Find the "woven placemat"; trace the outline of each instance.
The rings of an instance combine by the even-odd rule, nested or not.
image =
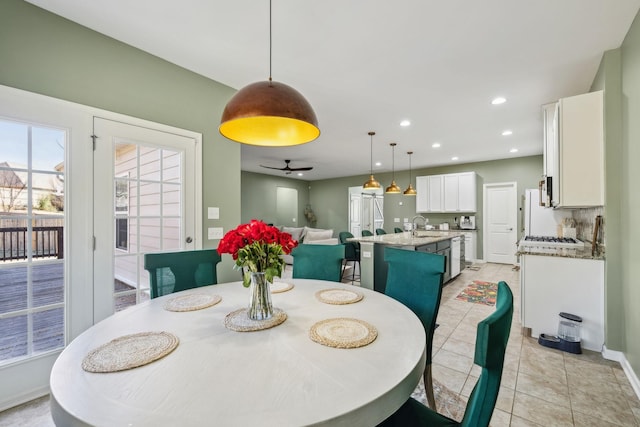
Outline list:
[[[287,314],[281,309],[273,307],[273,315],[271,318],[263,320],[250,320],[247,314],[248,309],[247,308],[235,310],[227,315],[224,320],[225,327],[231,330],[239,332],[249,332],[263,330],[271,328],[281,324],[287,319]]]
[[[345,349],[362,347],[368,345],[376,339],[378,334],[375,327],[364,321],[352,318],[331,318],[316,323],[310,328],[309,335],[313,341],[326,346],[337,348],[345,348]]]
[[[164,309],[170,311],[179,312],[194,311],[210,307],[220,302],[222,298],[218,295],[196,294],[191,294],[187,295],[183,295],[172,298],[167,301],[164,306]]]
[[[294,285],[290,283],[284,282],[274,282],[269,285],[271,286],[270,287],[271,293],[279,293],[288,291],[292,289],[293,289]]]
[[[337,288],[330,288],[332,289],[327,289],[316,292],[316,298],[322,302],[329,304],[334,304],[338,305],[349,304],[357,302],[363,299],[364,295],[358,292],[353,291],[345,289]]]
[[[90,372],[103,373],[123,371],[145,365],[161,358],[172,352],[178,346],[179,340],[175,335],[167,332],[143,332],[120,337],[98,347],[87,354],[82,363],[83,370]]]

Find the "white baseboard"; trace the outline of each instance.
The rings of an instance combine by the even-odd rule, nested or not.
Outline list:
[[[623,352],[616,351],[607,349],[606,346],[603,346],[602,356],[606,359],[616,361],[620,363],[622,368],[632,387],[637,397],[640,399],[640,380],[627,360]]]
[[[50,393],[50,389],[48,385],[43,387],[28,391],[19,395],[13,396],[10,399],[0,402],[0,412],[14,407],[38,398],[46,395]]]

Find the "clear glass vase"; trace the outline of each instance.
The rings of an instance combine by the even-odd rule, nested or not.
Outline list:
[[[251,285],[250,286],[250,301],[247,314],[250,319],[255,320],[263,320],[271,318],[273,314],[273,308],[271,298],[270,284],[267,280],[264,272],[250,272]]]

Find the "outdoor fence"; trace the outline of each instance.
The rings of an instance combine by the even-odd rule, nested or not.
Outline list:
[[[0,262],[5,261],[23,260],[28,258],[29,249],[31,249],[31,254],[32,258],[56,258],[61,259],[64,257],[63,230],[63,226],[33,226],[30,231],[27,227],[10,227],[0,228]]]

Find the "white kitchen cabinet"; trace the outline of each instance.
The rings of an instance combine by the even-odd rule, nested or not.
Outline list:
[[[604,202],[604,136],[603,91],[598,91],[577,96],[560,99],[559,107],[559,207],[573,207],[602,206]]]
[[[545,178],[550,176],[552,180],[544,179],[550,193],[549,201],[551,206],[569,208],[599,206],[604,205],[604,134],[603,92],[599,91],[561,99],[556,103],[543,105],[544,130],[543,171]]]
[[[532,337],[538,337],[541,333],[557,335],[559,312],[566,312],[580,316],[583,320],[581,327],[582,347],[589,350],[601,351],[604,344],[604,261],[553,256],[521,255],[520,273],[521,291],[521,325],[531,329]]]
[[[416,201],[416,212],[476,212],[476,172],[461,173],[416,177],[416,190],[418,194]]]
[[[477,257],[476,253],[477,231],[463,231],[464,239],[464,247],[465,261],[470,262],[474,262]]]
[[[442,212],[444,209],[443,197],[444,193],[443,188],[443,175],[435,175],[429,176],[428,187],[428,202],[429,200],[428,211],[431,212]]]
[[[416,176],[416,212],[427,212],[429,208],[429,193],[428,189],[429,183],[429,176]]]

